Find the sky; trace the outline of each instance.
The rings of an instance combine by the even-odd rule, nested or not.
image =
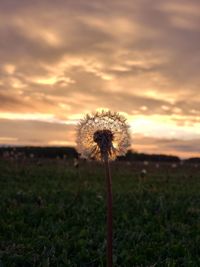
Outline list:
[[[199,92],[200,80],[200,0],[123,0],[95,0],[91,1],[77,0],[0,0],[0,144],[23,145],[75,145],[76,124],[78,120],[88,113],[103,109],[108,109],[119,112],[125,116],[130,127],[132,143],[132,149],[138,152],[172,154],[182,157],[193,157],[200,156],[200,96]]]

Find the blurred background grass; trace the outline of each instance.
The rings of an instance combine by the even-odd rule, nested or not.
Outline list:
[[[106,219],[104,170],[100,163],[82,161],[77,168],[72,160],[49,159],[43,160],[30,159],[23,161],[0,160],[0,254],[0,266],[8,267],[43,266],[75,266],[79,267],[94,266],[105,266],[106,233],[105,224]],[[114,266],[124,267],[143,266],[200,266],[200,167],[196,164],[183,164],[139,162],[112,162],[111,167],[113,180],[114,222]]]

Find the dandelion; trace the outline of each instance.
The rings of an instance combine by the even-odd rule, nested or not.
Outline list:
[[[32,152],[29,156],[32,160],[35,156]]]
[[[80,122],[77,128],[77,148],[81,155],[86,158],[94,158],[98,160],[106,159],[104,158],[107,157],[111,160],[114,160],[117,156],[126,154],[127,150],[130,145],[130,138],[128,130],[128,126],[124,117],[115,112],[105,111],[100,112],[93,115],[88,115],[82,120]]]
[[[159,163],[155,163],[157,164],[155,165],[158,170],[160,168],[160,164]]]
[[[141,173],[141,177],[144,178],[147,174],[147,173],[146,169],[142,169]]]
[[[171,167],[175,169],[176,167],[177,169],[177,165],[178,164],[175,163],[171,164]]]
[[[77,128],[77,148],[81,155],[86,158],[93,158],[97,160],[101,160],[104,164],[105,168],[106,181],[107,191],[107,266],[110,267],[112,266],[112,185],[110,169],[109,164],[109,160],[114,160],[117,156],[124,155],[130,145],[130,136],[128,130],[128,126],[125,118],[121,115],[115,112],[107,111],[98,112],[93,115],[88,115],[82,120],[80,122]]]
[[[77,158],[75,158],[73,162],[73,166],[76,168],[80,167],[79,166],[79,162]]]

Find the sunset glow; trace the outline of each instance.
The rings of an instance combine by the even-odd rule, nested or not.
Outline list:
[[[183,157],[199,156],[200,144],[200,97],[199,93],[200,77],[199,43],[200,3],[194,0],[188,1],[171,0],[166,2],[159,0],[153,1],[149,0],[125,1],[112,0],[108,2],[100,1],[33,1],[13,1],[11,6],[8,1],[4,0],[0,2],[0,40],[1,46],[0,55],[1,59],[0,70],[0,144],[25,145],[75,145],[75,128],[77,121],[87,113],[91,113],[103,109],[109,109],[123,114],[127,119],[132,135],[132,148],[138,152],[173,154]]]

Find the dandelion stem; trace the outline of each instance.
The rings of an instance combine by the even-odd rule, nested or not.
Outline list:
[[[112,208],[112,185],[110,169],[108,157],[108,155],[104,157],[105,171],[106,178],[107,194],[107,267],[112,267],[112,261],[113,263],[112,256],[112,227],[113,223]]]

